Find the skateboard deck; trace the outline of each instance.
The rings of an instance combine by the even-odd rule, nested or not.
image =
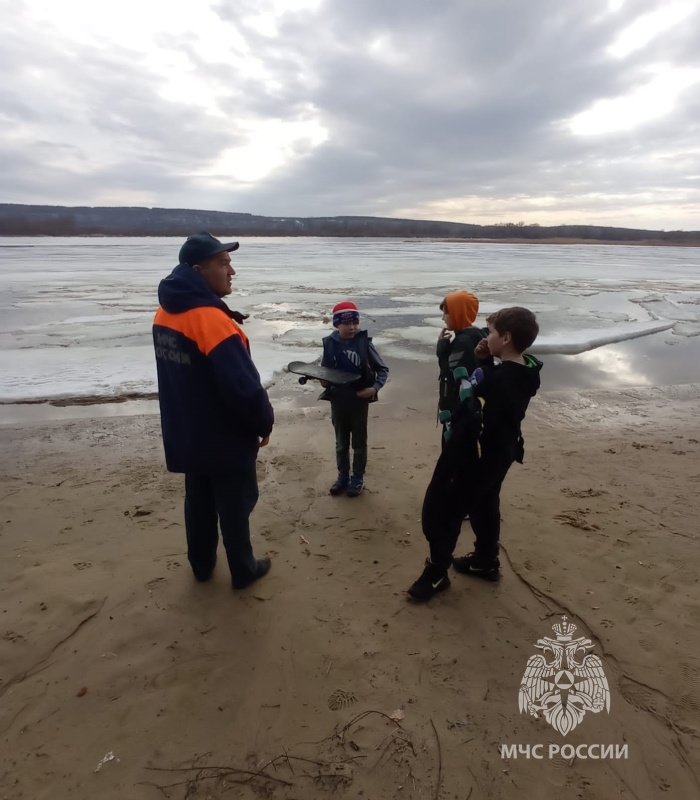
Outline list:
[[[355,382],[360,379],[360,375],[353,373],[321,366],[317,364],[295,361],[288,364],[288,371],[300,375],[299,384],[305,384],[308,379],[321,380],[325,381],[332,385],[343,385]]]

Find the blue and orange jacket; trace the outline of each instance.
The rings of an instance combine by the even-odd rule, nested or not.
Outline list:
[[[242,329],[232,318],[230,309],[211,290],[201,276],[186,264],[180,264],[160,283],[158,293],[160,306],[154,318],[153,335],[157,367],[162,430],[167,468],[173,472],[215,474],[233,470],[240,461],[256,458],[259,438],[270,435],[274,421],[271,404],[250,355],[248,340]]]

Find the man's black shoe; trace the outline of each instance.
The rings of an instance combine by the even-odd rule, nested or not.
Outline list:
[[[501,576],[500,571],[500,563],[497,558],[492,561],[485,564],[478,561],[475,553],[471,553],[465,556],[453,559],[453,567],[458,573],[477,577],[488,581],[495,582],[499,581]]]
[[[203,569],[199,568],[195,569],[193,566],[193,572],[195,579],[199,582],[205,582],[209,580],[212,576],[215,567],[216,559],[211,567]]]
[[[430,560],[426,560],[424,570],[420,577],[412,585],[407,591],[412,598],[419,601],[427,601],[435,595],[449,588],[450,582],[446,569],[439,568],[432,564]]]
[[[233,584],[233,589],[243,589],[266,575],[269,571],[271,567],[271,558],[263,558],[257,560],[257,566],[256,573],[247,581],[241,584]]]

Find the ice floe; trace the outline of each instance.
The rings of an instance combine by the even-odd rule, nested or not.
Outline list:
[[[534,354],[560,354],[571,355],[583,353],[605,345],[633,339],[670,329],[674,326],[673,322],[634,322],[632,323],[621,323],[609,328],[594,328],[540,336],[528,351]]]

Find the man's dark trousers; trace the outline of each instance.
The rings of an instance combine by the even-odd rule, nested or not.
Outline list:
[[[207,580],[214,568],[220,528],[234,587],[247,585],[256,574],[257,566],[250,540],[249,517],[258,501],[258,489],[255,459],[237,466],[229,472],[213,475],[186,473],[185,478],[185,522],[189,561],[196,578],[200,580]]]

